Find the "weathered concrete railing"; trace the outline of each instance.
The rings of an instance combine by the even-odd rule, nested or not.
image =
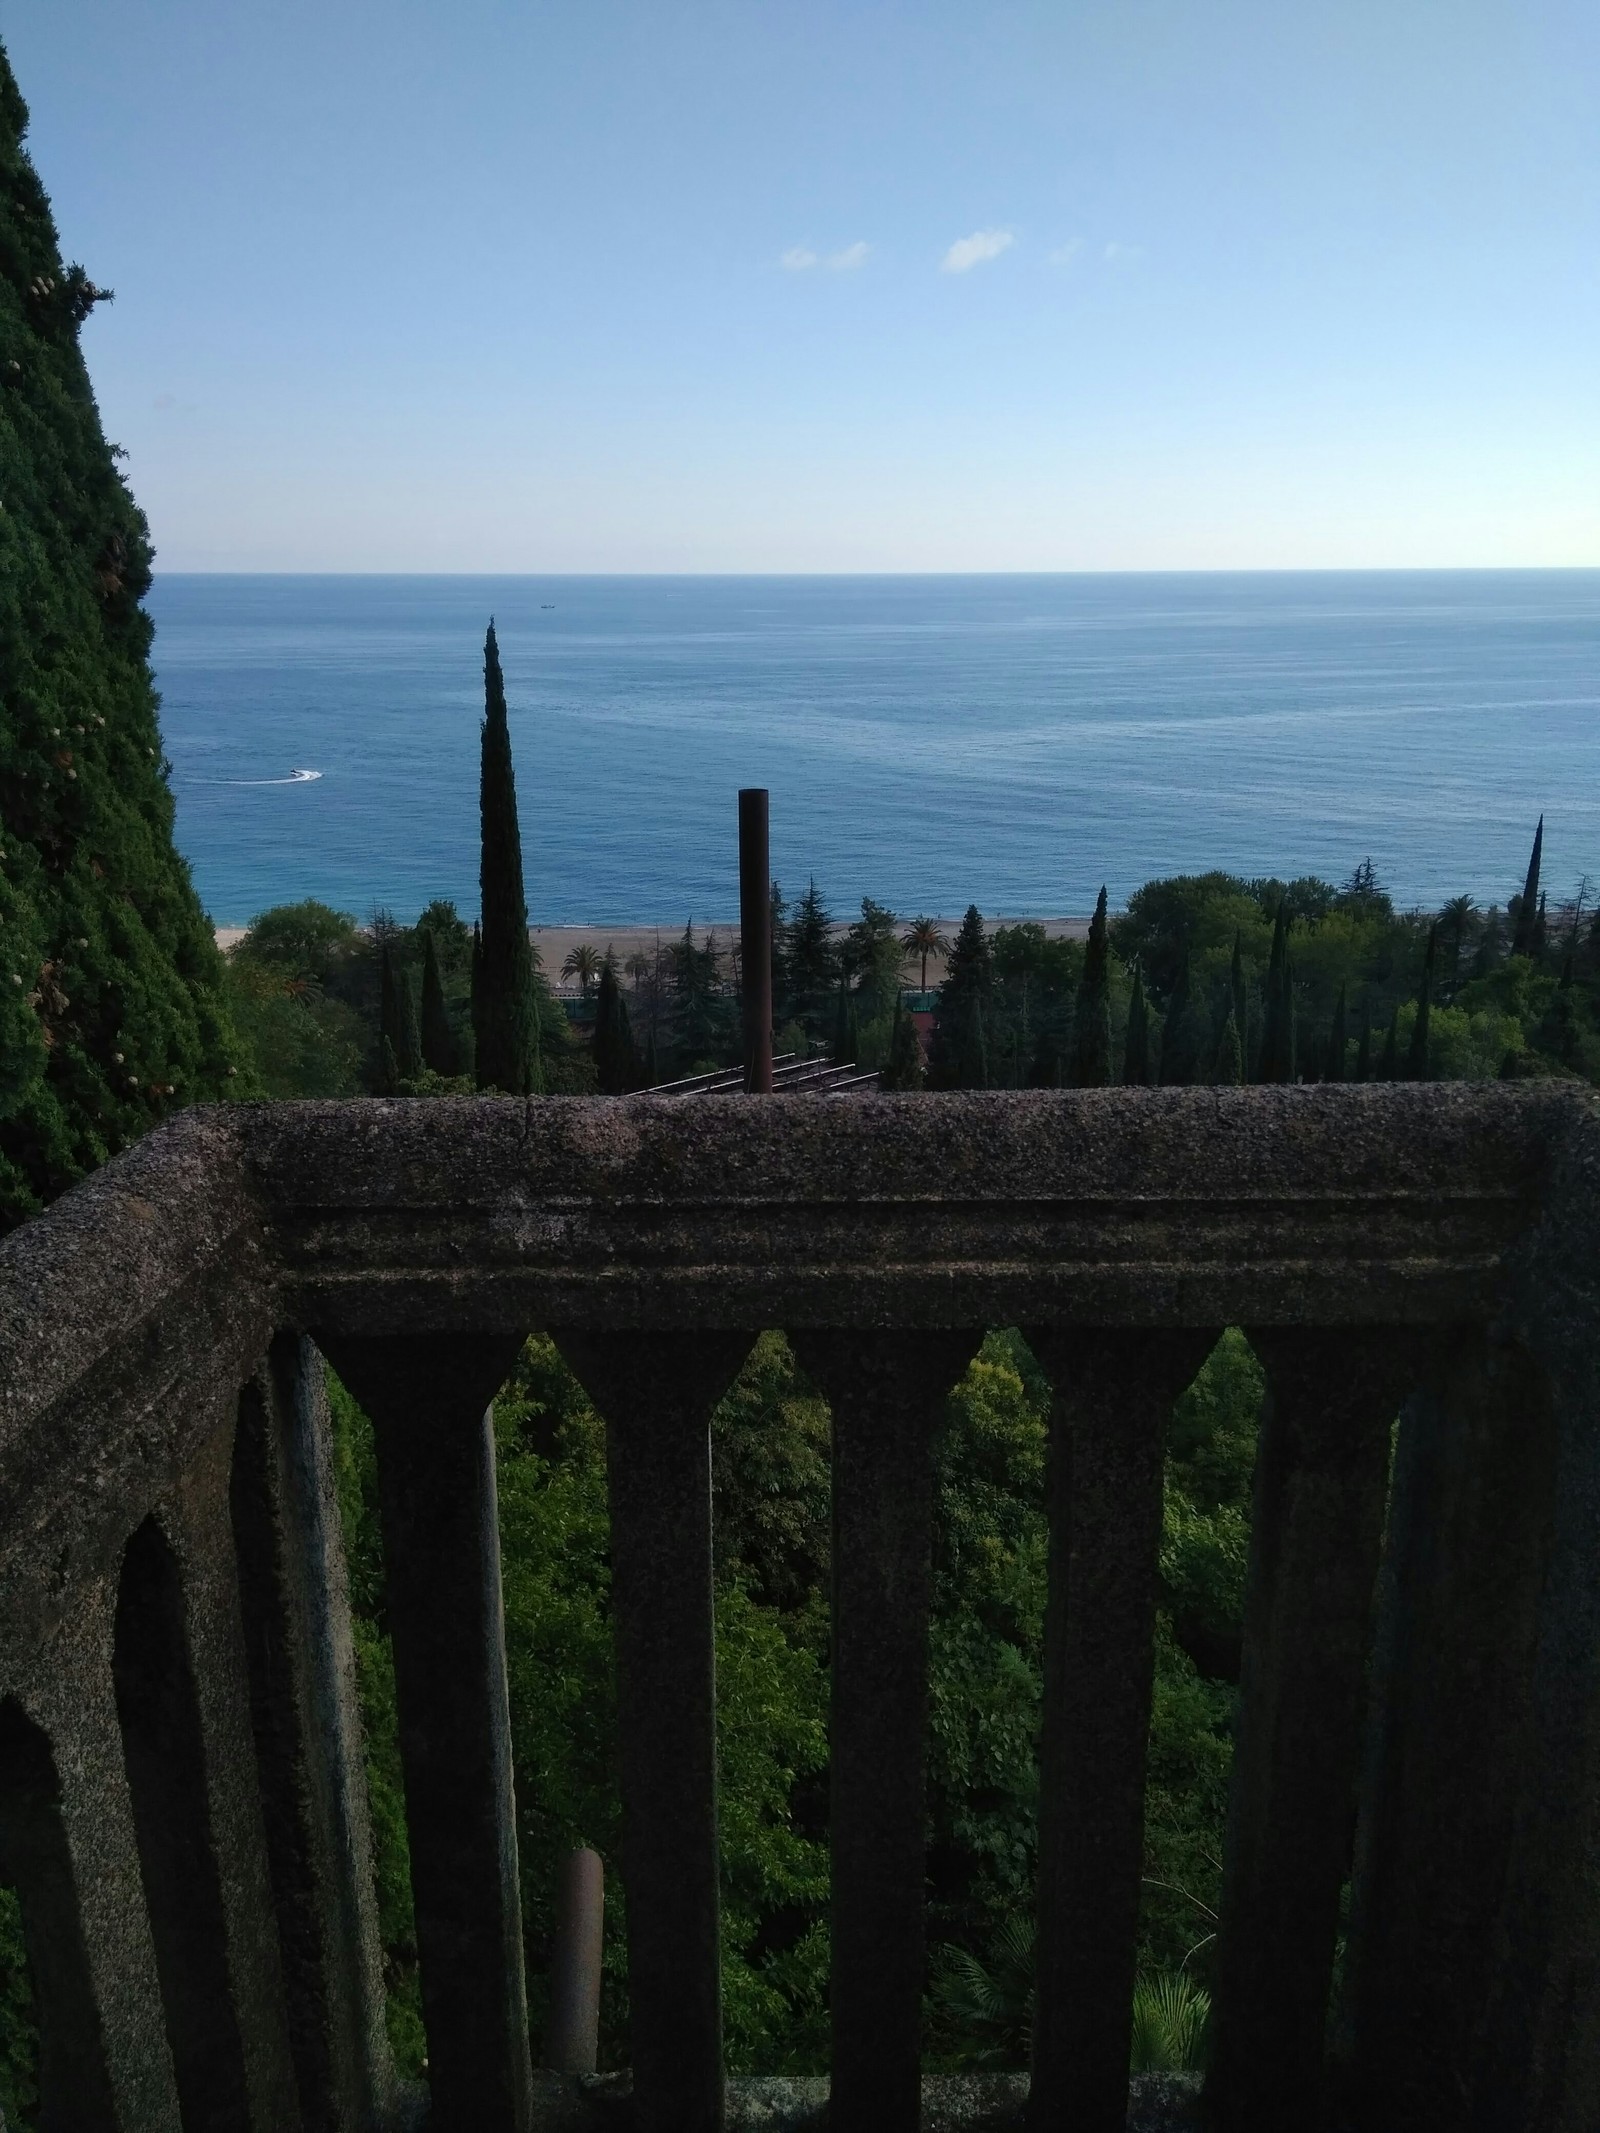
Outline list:
[[[42,2027],[43,2124],[68,2128],[384,2128],[405,2119],[384,2040],[349,1631],[317,1350],[332,1358],[375,1426],[434,2118],[442,2133],[532,2124],[488,1404],[528,1330],[549,1328],[608,1422],[635,2109],[644,2129],[712,2129],[721,2110],[708,1416],[760,1327],[782,1325],[834,1409],[833,2121],[841,2133],[897,2133],[916,2124],[923,1957],[923,1753],[932,1437],[942,1400],[988,1325],[1021,1324],[1055,1387],[1032,2124],[1112,2133],[1125,2107],[1164,1421],[1221,1325],[1245,1325],[1267,1371],[1209,2093],[1224,2129],[1314,2126],[1330,2055],[1354,2123],[1373,2132],[1593,2133],[1600,2111],[1600,1116],[1588,1091],[1552,1087],[1121,1092],[800,1102],[478,1101],[260,1107],[186,1114],[0,1246],[0,1877],[20,1888]],[[1339,2036],[1324,2036],[1356,1792],[1361,1796]],[[1389,1489],[1392,1417],[1408,1402]]]

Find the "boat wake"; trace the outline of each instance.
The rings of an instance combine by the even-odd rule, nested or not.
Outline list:
[[[293,770],[285,777],[270,779],[225,781],[238,786],[269,786],[316,781],[324,775],[320,770],[302,768]]]

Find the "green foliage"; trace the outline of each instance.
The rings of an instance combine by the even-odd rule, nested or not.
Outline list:
[[[716,1590],[723,1860],[725,2016],[730,2064],[766,2069],[817,2060],[824,2029],[826,1854],[793,1813],[794,1791],[815,1780],[827,1757],[822,1623],[812,1596],[826,1529],[825,1465],[815,1450],[827,1413],[801,1386],[782,1338],[763,1336],[714,1423],[721,1496],[731,1467],[746,1483],[746,1517],[728,1516]],[[555,1872],[571,1847],[591,1843],[611,1865],[603,2004],[603,2051],[614,2064],[625,2054],[626,2012],[614,1773],[615,1725],[603,1426],[547,1339],[530,1340],[497,1404],[495,1421],[505,1622],[532,2034],[542,2032],[545,1954],[554,1925]],[[405,2070],[416,2074],[423,2056],[391,1659],[383,1615],[382,1558],[370,1427],[336,1381],[331,1381],[340,1500],[349,1555],[392,2040]],[[792,1615],[749,1587],[794,1598]]]
[[[786,989],[779,1005],[775,998],[775,1017],[801,1022],[810,1038],[820,1040],[830,1033],[833,995],[838,976],[838,957],[833,940],[830,913],[813,877],[784,931],[781,960]]]
[[[447,1077],[456,1073],[457,1049],[445,994],[438,935],[432,927],[424,928],[420,923],[416,931],[422,936],[424,947],[419,1038],[422,1061],[431,1072]]]
[[[736,1003],[723,986],[721,956],[714,931],[698,942],[691,923],[670,952],[671,988],[671,1032],[677,1073],[687,1074],[730,1063],[742,1055]]]
[[[228,960],[227,992],[232,1020],[253,1065],[252,1090],[270,1099],[353,1097],[363,1093],[363,1064],[368,1047],[366,1031],[358,1013],[344,1001],[326,996],[268,964],[241,960],[238,948]]]
[[[933,1618],[930,1633],[929,1793],[931,1930],[970,1948],[984,1947],[1007,1914],[1032,1903],[1037,1785],[1035,1745],[1042,1695],[1042,1648],[1047,1542],[1043,1490],[1049,1392],[1030,1353],[1016,1333],[994,1333],[988,1338],[949,1400],[937,1454]]]
[[[1122,1078],[1125,1085],[1144,1086],[1152,1079],[1149,1017],[1141,973],[1136,965],[1130,1001]]]
[[[402,969],[398,975],[400,1041],[397,1056],[401,1080],[416,1083],[423,1071],[421,1033],[416,989],[409,971]]]
[[[506,699],[493,623],[485,638],[485,697],[480,786],[481,830],[481,948],[475,972],[473,1015],[477,1087],[517,1096],[543,1091],[541,1021],[535,990]]]
[[[1130,2073],[1202,2071],[1207,2053],[1211,2005],[1210,1995],[1183,1972],[1142,1976],[1135,1985]]]
[[[947,1944],[936,1952],[932,1996],[935,2033],[963,2040],[959,2056],[963,2065],[1009,2069],[1026,2068],[1030,2058],[1035,2004],[1034,1969],[1035,1924],[1032,1910],[1017,1910],[1001,1922],[982,1958],[967,1948]]]
[[[594,1063],[599,1091],[603,1094],[621,1095],[638,1086],[638,1065],[633,1044],[628,1008],[617,983],[614,959],[608,954],[600,969],[593,1043]]]
[[[1207,1676],[1237,1682],[1258,1413],[1265,1386],[1259,1364],[1242,1333],[1229,1328],[1175,1408],[1169,1436],[1160,1567],[1162,1600],[1177,1644]]]
[[[934,1038],[930,1052],[929,1081],[933,1088],[982,1088],[991,1085],[984,1018],[994,984],[991,947],[977,906],[969,906],[946,961],[946,976],[939,992]]]
[[[296,904],[275,906],[257,917],[233,950],[229,961],[236,968],[262,967],[302,984],[328,989],[335,987],[352,962],[362,954],[365,944],[353,918],[311,898]]]
[[[1091,925],[1074,1014],[1071,1080],[1079,1088],[1107,1086],[1112,1080],[1112,1035],[1108,957],[1107,891],[1101,887]]]
[[[1366,860],[1339,889],[1310,877],[1286,884],[1215,874],[1147,882],[1110,927],[1111,946],[1126,967],[1140,965],[1148,992],[1166,1012],[1158,1068],[1163,1083],[1233,1079],[1234,1040],[1244,1080],[1485,1079],[1499,1075],[1569,1074],[1600,1082],[1600,928],[1580,898],[1540,920],[1546,896],[1536,888],[1543,840],[1537,833],[1528,886],[1509,902],[1515,931],[1511,938],[1498,908],[1480,911],[1470,896],[1449,899],[1436,916],[1397,913]]]
[[[383,1563],[376,1463],[370,1423],[330,1369],[326,1376],[333,1429],[334,1469],[348,1569],[358,1689],[364,1725],[365,1759],[379,1932],[383,1953],[388,2031],[401,2073],[418,2079],[427,2050],[422,2021],[392,1646],[387,1630],[383,1588]]]
[[[848,929],[841,957],[844,973],[857,994],[857,1012],[860,1020],[870,1022],[889,1015],[897,998],[903,952],[899,940],[899,920],[893,911],[866,896],[861,903],[861,917]]]
[[[226,960],[230,1003],[253,1053],[259,1089],[241,1080],[238,1091],[277,1097],[351,1096],[364,1092],[408,1096],[466,1093],[473,1087],[470,1006],[471,936],[450,902],[437,899],[408,930],[377,911],[366,928],[316,902],[276,907],[260,915]],[[530,949],[530,981],[541,1075],[550,1093],[593,1093],[594,1067],[542,977]]]
[[[762,1334],[712,1420],[725,2000],[730,2065],[743,2070],[808,2071],[826,2064],[826,1794],[830,1416],[779,1333]],[[1020,1335],[992,1333],[951,1395],[937,1451],[934,1604],[930,1642],[929,1867],[931,1936],[946,1947],[934,1966],[930,2051],[941,2064],[1020,2063],[1032,1952],[1015,1921],[1032,1919],[1046,1553],[1044,1475],[1050,1390]],[[556,1869],[571,1847],[589,1843],[612,1863],[603,1992],[603,2057],[618,2064],[626,2050],[625,1971],[620,1904],[604,1428],[548,1338],[529,1341],[495,1407],[502,1568],[532,2032],[543,2028],[544,1954],[553,1928]],[[1141,1966],[1147,1974],[1201,1967],[1217,1898],[1260,1370],[1242,1334],[1227,1333],[1174,1411],[1169,1448],[1149,1772]],[[338,1486],[347,1539],[392,2037],[403,2065],[415,2073],[424,2057],[371,1434],[363,1416],[332,1381]],[[982,2014],[985,1977],[1001,1998]]]
[[[915,1025],[902,999],[897,999],[885,1054],[880,1061],[872,1057],[865,1042],[868,1032],[863,1032],[863,1062],[869,1064],[880,1064],[882,1068],[882,1087],[887,1091],[907,1092],[919,1088],[924,1081],[924,1071]],[[882,1028],[880,1024],[868,1026],[873,1031]]]
[[[22,145],[28,113],[0,51],[0,630],[0,1231],[18,1222],[178,1107],[231,1093],[242,1055],[228,1015],[221,962],[183,861],[176,855],[149,653],[153,628],[140,603],[150,584],[152,553],[147,526],[116,469],[78,345],[78,329],[100,295],[79,268],[63,266],[48,201]]]

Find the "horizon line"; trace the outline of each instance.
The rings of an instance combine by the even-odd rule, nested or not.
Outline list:
[[[1600,575],[1600,562],[1585,564],[1448,564],[1232,565],[1027,569],[935,569],[775,570],[421,569],[178,567],[153,569],[152,576],[417,578],[638,579],[809,579],[824,580],[878,578],[1096,578],[1429,576]]]

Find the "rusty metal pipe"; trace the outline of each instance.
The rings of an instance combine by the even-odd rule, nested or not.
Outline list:
[[[771,875],[769,848],[769,794],[765,788],[740,789],[738,796],[742,1010],[746,1094],[773,1092]]]

